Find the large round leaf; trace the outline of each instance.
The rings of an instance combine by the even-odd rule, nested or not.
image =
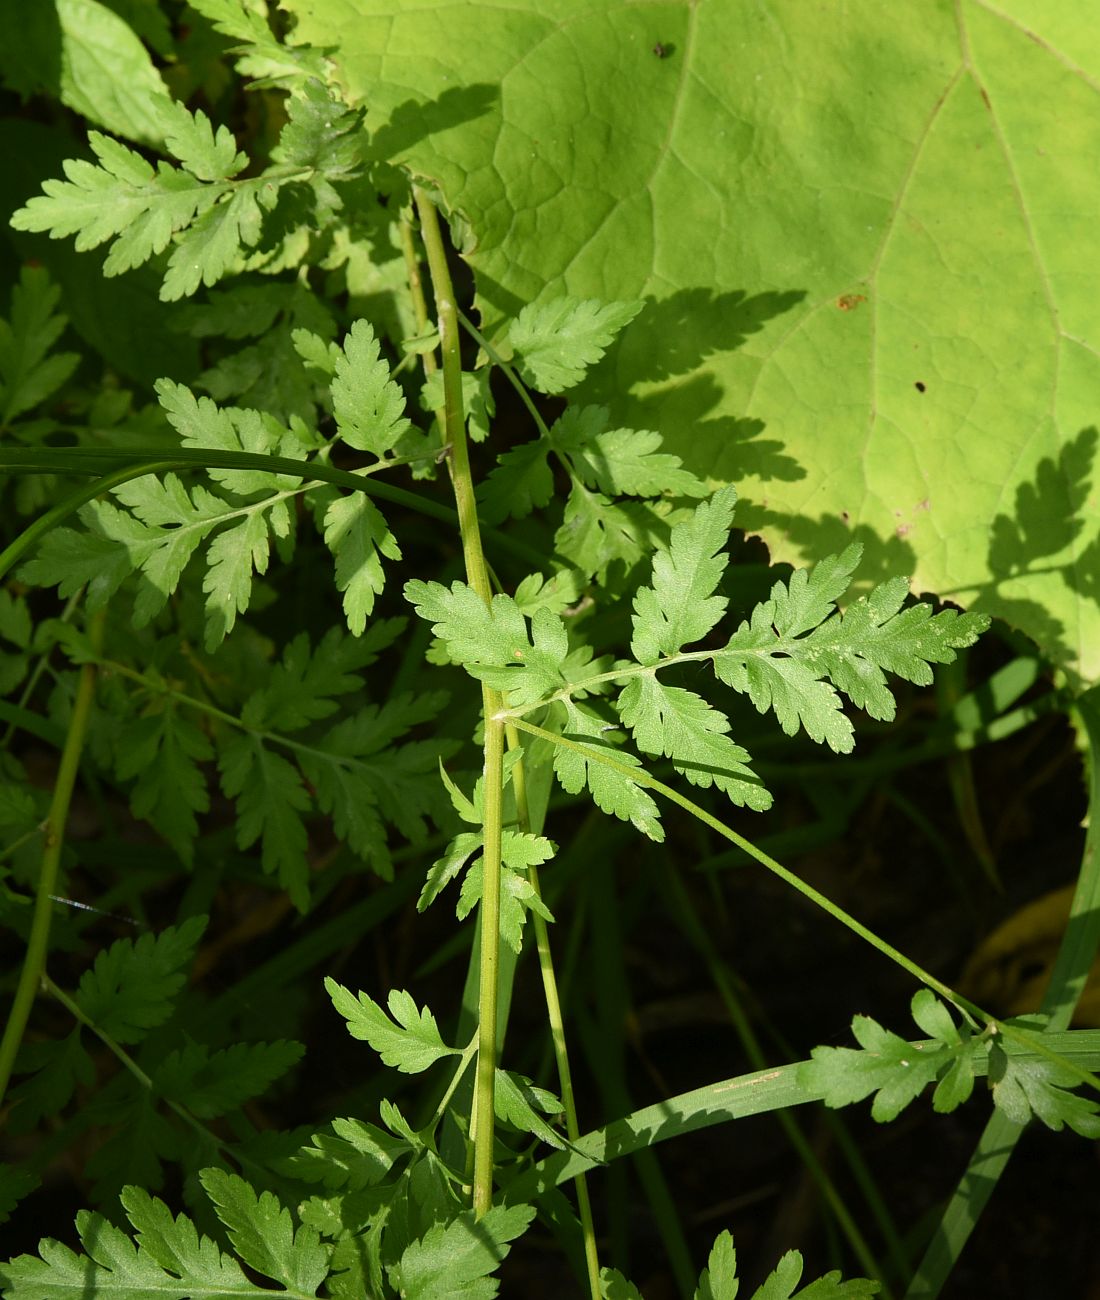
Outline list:
[[[301,39],[328,47],[349,97],[368,104],[378,149],[434,181],[458,219],[490,324],[530,300],[566,291],[582,296],[646,297],[650,302],[591,386],[622,421],[657,428],[693,469],[740,486],[742,523],[763,535],[777,559],[811,560],[857,537],[867,543],[866,576],[909,571],[917,588],[1002,616],[1026,631],[1079,681],[1100,678],[1097,406],[1100,396],[1100,27],[1089,7],[1066,0],[915,0],[911,3],[720,0],[641,5],[623,0],[513,0],[506,6],[467,0],[286,0]]]

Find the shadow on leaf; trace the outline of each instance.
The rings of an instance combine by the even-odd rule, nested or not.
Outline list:
[[[486,115],[499,98],[499,86],[477,83],[468,86],[449,88],[436,99],[428,101],[410,99],[400,104],[390,113],[389,120],[373,134],[368,150],[371,160],[400,162],[407,151],[424,140]]]
[[[750,296],[740,290],[718,293],[705,285],[680,290],[663,299],[648,299],[630,331],[624,336],[624,360],[631,351],[631,337],[659,342],[659,348],[651,352],[647,345],[644,365],[638,371],[648,380],[660,380],[691,372],[714,354],[735,350],[773,318],[788,311],[805,298],[804,291],[770,292]]]

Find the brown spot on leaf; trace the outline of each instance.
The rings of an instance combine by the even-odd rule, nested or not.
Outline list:
[[[847,312],[853,310],[866,300],[866,296],[862,294],[843,294],[836,301],[836,306],[841,310]]]

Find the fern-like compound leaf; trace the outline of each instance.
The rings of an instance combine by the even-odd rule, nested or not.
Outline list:
[[[380,345],[371,325],[363,319],[352,324],[335,364],[335,375],[332,385],[333,408],[341,438],[355,449],[371,452],[380,458],[391,449],[410,428],[410,422],[405,415],[405,400],[400,388],[391,378],[389,368],[380,355]]]
[[[193,1115],[201,1119],[213,1118],[237,1109],[246,1101],[263,1093],[277,1079],[281,1077],[301,1059],[305,1049],[300,1043],[283,1040],[267,1043],[241,1043],[220,1051],[212,1051],[201,1044],[192,1042],[182,1049],[171,1053],[158,1063],[152,1075],[155,1090],[160,1096],[177,1101]]]
[[[562,735],[572,742],[572,747],[556,746],[554,753],[554,771],[566,793],[576,794],[587,787],[596,805],[603,811],[630,823],[657,843],[665,840],[657,806],[647,791],[626,774],[598,761],[602,757],[612,759],[619,767],[640,768],[640,762],[635,756],[615,746],[607,726],[599,716],[585,706],[566,699],[561,706],[563,717],[554,723]]]
[[[166,146],[173,156],[193,175],[203,181],[225,180],[235,176],[247,166],[247,156],[237,151],[232,133],[223,125],[214,130],[206,114],[199,109],[192,115],[182,103],[173,101],[160,105],[158,116]]]
[[[706,496],[706,485],[683,466],[679,457],[659,450],[662,444],[661,436],[655,430],[608,429],[609,412],[605,406],[569,407],[549,430],[549,445],[568,461],[573,471],[583,484],[611,497],[622,496],[656,497],[666,495]]]
[[[39,1259],[25,1254],[0,1266],[0,1282],[10,1300],[86,1300],[90,1296],[129,1300],[154,1295],[169,1300],[187,1300],[196,1295],[260,1298],[271,1293],[249,1281],[239,1263],[221,1252],[215,1242],[199,1235],[193,1222],[182,1214],[174,1218],[165,1204],[135,1186],[125,1188],[122,1201],[136,1234],[132,1238],[100,1214],[82,1211],[76,1217],[83,1255],[48,1237],[39,1244]]]
[[[852,725],[842,711],[841,693],[879,719],[893,718],[895,703],[884,676],[888,670],[922,685],[931,681],[930,664],[952,662],[958,649],[970,646],[989,625],[988,616],[949,610],[933,615],[927,605],[901,609],[909,587],[901,577],[880,585],[841,615],[835,607],[859,560],[860,548],[854,545],[807,571],[798,571],[787,584],[776,583],[768,600],[760,604],[714,657],[715,672],[721,681],[748,695],[759,711],[774,711],[784,731],[793,735],[801,725],[813,740],[827,743],[837,752],[850,752],[853,746]]]
[[[270,1191],[258,1193],[242,1179],[219,1169],[204,1169],[199,1176],[218,1216],[228,1231],[230,1241],[240,1258],[253,1269],[297,1295],[313,1296],[328,1274],[330,1248],[322,1244],[316,1231],[305,1224],[295,1229],[290,1213]]]
[[[77,353],[52,351],[67,322],[67,318],[56,311],[61,290],[52,284],[45,269],[27,266],[21,269],[19,282],[12,291],[10,320],[0,319],[0,426],[8,426],[18,417],[44,402],[71,376],[79,361]]]
[[[672,529],[669,545],[658,549],[653,562],[652,585],[638,591],[634,603],[632,652],[641,664],[653,664],[662,656],[676,655],[684,646],[705,637],[722,617],[728,601],[714,594],[729,559],[721,553],[728,541],[736,499],[734,488],[723,488],[695,509],[690,519]]]
[[[507,694],[514,707],[535,702],[564,683],[562,668],[568,652],[568,637],[562,620],[545,608],[537,610],[529,625],[512,598],[499,593],[488,606],[469,585],[456,581],[449,589],[438,583],[413,580],[405,584],[405,595],[421,617],[433,623],[433,632],[444,641],[453,660],[462,663],[472,675]]]
[[[624,722],[630,728],[640,749],[651,754],[671,758],[677,770],[694,785],[705,788],[715,785],[729,796],[734,803],[762,810],[771,806],[771,796],[749,766],[749,754],[728,737],[729,723],[725,716],[696,694],[681,687],[665,686],[653,673],[632,677],[620,695],[616,705]]]
[[[555,395],[579,383],[589,368],[599,360],[615,337],[637,314],[643,305],[640,301],[610,302],[561,297],[542,305],[530,305],[522,309],[510,327],[508,340],[519,361],[520,370],[525,380],[541,392]]]
[[[525,1231],[535,1216],[534,1206],[496,1206],[477,1219],[471,1210],[448,1222],[436,1224],[404,1250],[398,1262],[387,1270],[390,1281],[398,1294],[410,1300],[489,1300],[498,1294],[498,1282],[490,1277],[509,1251],[511,1242]]]
[[[92,968],[83,974],[74,999],[87,1017],[102,1031],[121,1043],[137,1043],[152,1029],[164,1022],[172,1012],[175,998],[185,982],[187,968],[206,925],[206,917],[192,917],[177,927],[168,927],[156,935],[143,933],[137,940],[123,939],[99,954]]]
[[[427,1007],[419,1008],[406,991],[390,990],[387,1001],[388,1012],[362,991],[357,996],[331,978],[326,978],[325,986],[336,1010],[345,1018],[350,1036],[367,1042],[380,1056],[384,1064],[406,1073],[420,1073],[445,1056],[459,1054],[459,1049],[444,1044],[434,1016]]]
[[[932,1104],[941,1114],[953,1110],[972,1095],[977,1063],[984,1064],[995,1106],[1015,1123],[1023,1124],[1033,1117],[1058,1132],[1064,1125],[1089,1138],[1100,1137],[1100,1103],[1069,1091],[1078,1081],[1074,1074],[1056,1063],[1021,1050],[990,1030],[977,1036],[956,1025],[945,1005],[926,988],[913,996],[912,1017],[931,1037],[931,1043],[909,1043],[867,1016],[855,1016],[851,1027],[860,1049],[817,1047],[801,1071],[805,1085],[821,1091],[827,1106],[844,1106],[875,1093],[871,1116],[880,1121],[892,1120],[932,1082],[937,1082]],[[1026,1024],[1032,1030],[1041,1030],[1041,1024]]]
[[[356,637],[363,634],[377,597],[383,589],[386,580],[381,557],[399,561],[402,553],[381,512],[365,494],[356,492],[345,496],[334,496],[324,515],[324,540],[335,560],[335,577],[337,590],[343,593],[343,608],[349,629]]]

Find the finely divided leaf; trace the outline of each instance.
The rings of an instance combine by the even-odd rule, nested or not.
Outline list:
[[[565,457],[586,487],[594,488],[612,497],[623,495],[650,497],[673,495],[706,496],[708,489],[704,483],[684,468],[679,457],[658,451],[663,439],[653,430],[607,429],[608,409],[600,406],[569,407],[550,429],[550,445]]]
[[[545,608],[538,609],[531,620],[529,637],[527,621],[510,596],[497,594],[489,607],[467,583],[455,582],[449,589],[438,583],[413,580],[405,584],[405,596],[423,619],[433,622],[433,632],[445,642],[453,661],[463,664],[467,671],[496,689],[508,692],[510,703],[515,707],[535,702],[563,685],[562,665],[568,653],[568,637],[562,620]]]
[[[331,978],[326,978],[325,985],[336,1009],[348,1022],[348,1030],[352,1037],[366,1041],[380,1056],[384,1064],[406,1073],[419,1073],[446,1055],[459,1054],[459,1049],[446,1045],[441,1038],[435,1018],[427,1008],[419,1009],[406,991],[390,990],[387,1001],[390,1015],[362,991],[356,996]]]
[[[393,560],[401,559],[401,552],[380,511],[364,493],[354,492],[333,500],[324,516],[324,540],[335,559],[336,587],[343,593],[343,608],[350,631],[356,636],[362,635],[378,594],[383,590],[385,578],[380,556]]]
[[[813,1048],[812,1059],[801,1068],[805,1086],[822,1090],[825,1105],[835,1108],[854,1103],[873,1093],[872,1117],[880,1122],[892,1120],[922,1092],[951,1062],[953,1054],[944,1046],[922,1048],[901,1038],[867,1016],[855,1016],[851,1029],[861,1049],[822,1047]]]
[[[547,460],[552,446],[544,439],[538,438],[506,451],[498,457],[496,464],[478,490],[480,513],[486,522],[496,524],[509,517],[522,518],[549,503],[554,495],[553,475]]]
[[[575,483],[566,504],[562,524],[555,534],[554,549],[588,577],[595,576],[601,586],[607,584],[609,571],[614,570],[616,579],[622,578],[644,559],[651,550],[655,541],[664,535],[666,527],[661,517],[649,504],[639,501],[622,501],[613,503],[605,496]]]
[[[224,180],[233,177],[248,165],[247,155],[237,151],[232,133],[224,126],[219,126],[215,132],[207,115],[198,109],[193,115],[182,103],[170,101],[158,106],[158,120],[164,135],[165,144],[174,157],[193,175],[204,181]]]
[[[214,758],[214,749],[206,735],[173,702],[165,701],[163,709],[134,719],[125,725],[117,740],[116,775],[123,780],[136,778],[130,797],[131,809],[135,816],[148,820],[190,867],[192,861],[194,841],[198,831],[197,815],[208,811],[210,804],[206,778],[198,765]]]
[[[193,1223],[182,1214],[175,1217],[164,1203],[136,1186],[122,1189],[120,1198],[135,1232],[138,1260],[145,1259],[153,1262],[197,1291],[226,1292],[239,1295],[248,1284],[237,1262],[221,1252],[215,1242],[198,1234]],[[82,1232],[82,1241],[89,1253],[106,1265],[112,1252],[96,1250],[98,1245],[92,1233]],[[112,1286],[94,1287],[94,1294],[123,1291],[116,1276]],[[155,1292],[163,1295],[165,1283],[170,1288],[172,1283],[165,1278]],[[184,1294],[182,1286],[176,1294]]]
[[[665,686],[654,674],[632,677],[619,696],[617,708],[625,724],[632,729],[636,744],[645,752],[671,758],[677,770],[693,784],[705,788],[715,785],[726,793],[734,803],[760,810],[770,808],[772,797],[748,765],[750,755],[726,735],[729,729],[728,720],[698,695],[683,688]]]
[[[133,1239],[99,1214],[81,1211],[75,1220],[86,1255],[80,1255],[49,1237],[39,1242],[39,1259],[25,1254],[0,1267],[0,1281],[9,1300],[86,1300],[91,1296],[113,1296],[126,1300],[155,1296],[168,1300],[190,1300],[194,1296],[262,1298],[272,1293],[251,1283],[235,1260],[222,1254],[215,1242],[199,1235],[193,1223],[182,1214],[175,1218],[163,1203],[135,1186],[122,1191],[122,1202],[137,1233]]]
[[[159,401],[170,422],[179,434],[183,447],[224,452],[245,452],[262,455],[280,455],[304,460],[305,451],[272,416],[264,412],[233,407],[219,407],[207,397],[196,398],[187,386],[162,378],[155,385]],[[231,491],[246,496],[259,492],[270,492],[274,486],[293,487],[303,481],[295,476],[275,475],[268,469],[229,469],[212,467],[206,470],[212,479]]]
[[[558,1151],[567,1147],[565,1139],[550,1126],[541,1114],[558,1115],[564,1111],[559,1099],[545,1090],[535,1086],[530,1079],[498,1068],[495,1073],[494,1108],[498,1119],[523,1132],[530,1133]]]
[[[299,911],[307,911],[309,900],[306,856],[307,836],[300,814],[309,808],[310,801],[295,767],[279,754],[272,752],[253,734],[239,733],[229,737],[220,747],[219,766],[223,793],[237,801],[237,845],[244,850],[260,839],[262,843],[262,863],[264,871],[277,876]]]
[[[502,865],[500,887],[500,915],[499,926],[501,937],[517,954],[521,949],[523,927],[528,912],[534,912],[551,923],[554,918],[531,883],[521,872],[523,867],[545,861],[553,856],[553,845],[541,837],[505,830],[502,835]],[[471,865],[464,879],[456,911],[459,920],[465,920],[482,896],[484,858],[479,858]]]
[[[442,857],[436,860],[428,872],[425,883],[417,902],[417,910],[422,913],[439,895],[443,890],[462,870],[473,855],[481,850],[484,836],[476,832],[461,832],[451,840]]]
[[[1014,1123],[1024,1124],[1034,1115],[1053,1131],[1061,1131],[1064,1125],[1091,1141],[1100,1137],[1100,1103],[1068,1091],[1079,1081],[1074,1073],[1046,1059],[1021,1059],[995,1044],[991,1050],[989,1079],[995,1105]]]
[[[158,1094],[181,1103],[192,1114],[201,1119],[214,1118],[236,1109],[249,1099],[262,1093],[299,1061],[304,1052],[303,1046],[297,1042],[278,1040],[270,1043],[240,1043],[227,1049],[213,1052],[201,1044],[194,1042],[164,1058],[152,1073],[154,1088]]]
[[[883,673],[889,670],[921,685],[932,681],[929,663],[953,661],[956,651],[973,643],[990,621],[984,616],[947,610],[933,616],[927,605],[901,609],[908,589],[905,579],[894,579],[879,586],[841,615],[835,608],[861,555],[858,544],[818,564],[812,572],[797,571],[788,584],[776,583],[768,600],[760,604],[713,659],[718,679],[749,696],[760,712],[773,710],[787,734],[795,734],[800,724],[815,742],[825,741],[837,752],[850,752],[853,746],[851,723],[842,712],[839,691],[876,718],[890,720],[896,705]]]
[[[647,791],[623,773],[598,760],[605,757],[621,767],[640,768],[639,760],[633,755],[615,747],[608,739],[605,726],[599,717],[583,706],[567,699],[560,704],[565,718],[555,719],[562,733],[576,748],[557,745],[554,750],[554,772],[566,793],[576,794],[587,785],[595,803],[603,811],[630,822],[655,842],[663,842],[664,836],[656,804]]]
[[[525,1231],[536,1214],[533,1206],[495,1206],[476,1220],[473,1210],[448,1223],[435,1225],[421,1238],[408,1246],[397,1263],[388,1269],[390,1281],[399,1294],[409,1300],[486,1300],[498,1294],[500,1284],[489,1276],[506,1256],[511,1242]]]
[[[122,939],[98,955],[92,968],[81,977],[75,1001],[97,1028],[122,1043],[133,1043],[143,1039],[149,1030],[163,1023],[172,1014],[174,997],[183,986],[194,950],[207,924],[207,917],[191,917],[177,927],[168,927],[157,935],[144,934],[136,940]]]
[[[21,269],[19,283],[12,291],[10,323],[0,318],[0,427],[5,427],[19,416],[44,402],[71,376],[79,361],[79,355],[69,352],[49,354],[65,327],[67,318],[56,312],[61,290],[53,284],[43,268],[26,266]]]
[[[602,303],[598,301],[564,297],[542,305],[530,305],[522,309],[510,327],[508,338],[519,360],[520,371],[527,382],[540,391],[549,394],[560,393],[580,382],[589,367],[599,360],[617,333],[640,311],[643,304],[639,301]]]
[[[721,553],[728,541],[736,498],[734,488],[720,488],[709,500],[700,504],[688,520],[672,529],[668,546],[659,548],[654,558],[652,586],[639,589],[634,601],[632,650],[639,663],[654,664],[662,655],[673,656],[686,645],[701,639],[716,625],[728,605],[725,598],[713,595],[729,560]]]
[[[283,732],[296,731],[337,711],[336,699],[360,689],[362,685],[361,671],[376,660],[379,646],[389,643],[402,625],[403,620],[389,620],[376,626],[380,635],[372,640],[351,638],[334,626],[311,652],[308,634],[301,631],[284,649],[282,660],[272,666],[267,682],[249,696],[241,712],[242,722],[251,729]]]
[[[615,1269],[605,1267],[600,1270],[600,1295],[603,1300],[645,1300],[638,1288]]]
[[[39,1179],[28,1171],[6,1163],[0,1163],[0,1224],[7,1222],[11,1212],[19,1202],[39,1185]]]
[[[53,239],[76,234],[76,251],[86,251],[114,238],[103,271],[109,277],[134,268],[166,248],[174,232],[179,231],[212,206],[226,190],[228,184],[210,185],[161,161],[156,171],[139,153],[93,130],[88,139],[100,165],[81,160],[68,160],[63,164],[67,180],[47,180],[43,185],[44,194],[33,198],[13,215],[11,223],[14,229],[49,233]]]
[[[259,1194],[240,1178],[219,1169],[206,1169],[201,1172],[200,1179],[240,1258],[253,1269],[277,1282],[291,1292],[313,1296],[328,1274],[330,1248],[321,1244],[316,1230],[303,1225],[295,1231],[290,1213],[270,1191]]]
[[[933,1100],[935,1110],[949,1112],[968,1099],[973,1089],[977,1060],[988,1056],[988,1077],[995,1105],[1015,1123],[1025,1124],[1033,1115],[1056,1132],[1066,1125],[1090,1139],[1100,1136],[1100,1103],[1068,1091],[1078,1082],[1076,1074],[1054,1062],[1017,1050],[989,1032],[974,1037],[965,1026],[956,1025],[946,1007],[926,989],[913,998],[913,1018],[934,1040],[932,1044],[909,1044],[866,1017],[855,1017],[852,1029],[864,1050],[817,1048],[804,1068],[806,1085],[824,1089],[827,1105],[843,1105],[879,1090],[871,1113],[878,1119],[892,1119],[929,1081],[938,1080]]]
[[[707,1266],[701,1274],[693,1300],[735,1300],[739,1287],[737,1276],[736,1252],[732,1236],[728,1231],[723,1231],[716,1239],[709,1256]]]
[[[405,402],[401,390],[391,378],[388,366],[380,357],[380,346],[371,325],[366,320],[357,320],[346,337],[340,355],[336,361],[332,390],[333,406],[340,437],[353,448],[373,453],[380,458],[394,446],[410,427],[410,421],[404,416]]]
[[[753,1294],[750,1300],[864,1300],[877,1294],[882,1289],[879,1282],[861,1278],[842,1281],[840,1270],[833,1270],[796,1291],[802,1277],[804,1266],[801,1253],[790,1250],[780,1261],[777,1267]]]

